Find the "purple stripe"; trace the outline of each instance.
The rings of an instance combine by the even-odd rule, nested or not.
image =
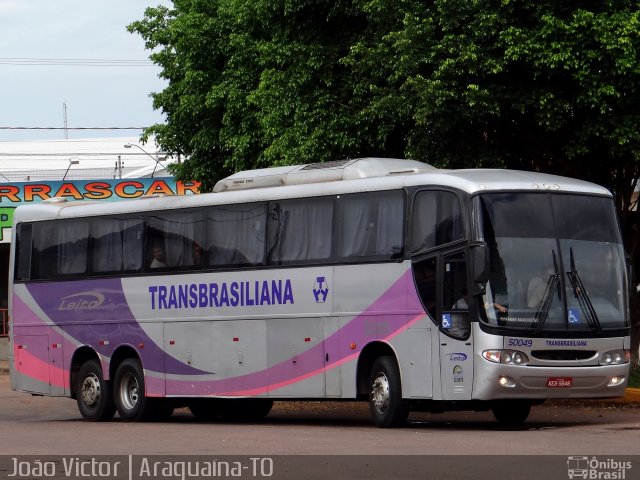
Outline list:
[[[245,375],[221,380],[199,381],[193,378],[182,380],[167,380],[168,391],[182,391],[189,389],[189,393],[218,394],[246,390],[254,390],[281,383],[322,370],[357,354],[371,341],[385,339],[406,329],[415,316],[423,312],[413,284],[411,270],[407,270],[397,281],[365,310],[343,327],[310,349],[298,354],[296,366],[293,372],[291,358],[271,367]],[[57,326],[64,325],[64,330],[83,344],[92,345],[101,338],[110,340],[111,354],[117,345],[145,343],[144,350],[139,352],[147,369],[168,374],[187,375],[200,375],[209,373],[191,367],[170,356],[148,336],[137,322],[128,305],[119,279],[62,282],[47,284],[30,284],[28,290],[42,309]],[[15,305],[25,309],[15,318],[33,318],[25,312],[31,310],[25,305],[18,301]],[[325,352],[330,352],[332,365],[325,365]],[[102,298],[99,306],[89,304],[97,295]],[[76,348],[69,342],[65,342],[65,351]],[[86,320],[90,316],[95,325],[87,325]],[[355,344],[357,348],[351,349],[350,344]],[[90,291],[89,295],[77,295]]]
[[[137,322],[127,303],[120,278],[94,280],[47,283],[33,283],[27,286],[28,290],[40,307],[56,325],[61,327],[82,344],[92,345],[97,349],[96,342],[100,339],[109,340],[110,348],[108,353],[100,351],[110,357],[115,347],[122,344],[136,346],[140,343],[144,344],[144,350],[139,352],[143,358],[143,362],[146,369],[169,374],[194,375],[208,373],[185,364],[170,356],[165,354],[164,349],[151,339]]]
[[[294,373],[290,358],[268,369],[241,376],[226,379],[197,382],[195,386],[193,380],[167,380],[167,391],[180,391],[182,386],[196,387],[196,393],[209,394],[221,394],[246,390],[252,390],[285,382],[294,376],[299,377],[325,368],[324,352],[332,352],[332,363],[338,363],[351,356],[358,354],[366,344],[374,340],[385,339],[391,335],[405,330],[416,315],[424,312],[415,293],[410,269],[404,274],[381,296],[364,311],[343,327],[330,336],[325,341],[298,355]],[[351,342],[357,345],[355,350],[350,348]]]

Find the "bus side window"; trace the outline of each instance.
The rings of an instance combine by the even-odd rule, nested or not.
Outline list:
[[[373,258],[389,259],[397,257],[402,251],[403,235],[404,201],[402,192],[398,191],[391,192],[373,192],[340,196],[338,201],[337,222],[338,243],[337,248],[339,258],[351,260]]]
[[[61,275],[78,274],[87,272],[87,266],[89,235],[89,221],[83,221],[73,220],[66,222],[57,222],[55,226],[57,227],[58,253],[56,273]]]
[[[254,204],[228,205],[212,207],[208,212],[206,221],[207,243],[205,251],[206,265],[213,267],[240,266],[255,266],[264,264],[265,252],[267,212],[267,203]]]
[[[32,279],[43,279],[74,274],[86,273],[89,237],[89,222],[71,220],[69,221],[43,222],[34,224],[33,231],[33,254],[37,260],[33,265],[32,274]]]
[[[134,218],[125,219],[102,218],[93,222],[91,238],[92,254],[92,273],[108,273],[133,272],[140,271],[142,264],[143,251],[142,244],[143,220]]]
[[[201,214],[196,211],[173,211],[159,213],[148,218],[147,225],[147,246],[146,261],[149,268],[153,269],[169,267],[186,268],[197,268],[201,265],[195,265],[194,244],[201,245],[203,232]]]
[[[270,204],[269,226],[269,254],[268,263],[277,265],[298,262],[306,262],[316,260],[325,260],[331,257],[331,247],[333,216],[333,199],[321,197],[301,200],[274,202]]]
[[[17,239],[17,255],[15,277],[16,280],[29,280],[31,271],[32,236],[32,224],[19,224],[16,237]]]
[[[456,195],[450,192],[440,191],[422,191],[417,194],[414,204],[410,246],[411,253],[415,253],[449,243],[464,238],[464,229],[459,201]]]

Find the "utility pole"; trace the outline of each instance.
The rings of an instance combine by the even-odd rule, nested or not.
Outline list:
[[[117,167],[115,169],[117,173],[118,179],[121,179],[122,177],[122,173],[123,163],[120,155],[118,155],[117,160],[115,167]]]
[[[68,129],[67,114],[67,110],[66,99],[63,103],[63,111],[64,131],[64,136],[65,140],[68,139]]]

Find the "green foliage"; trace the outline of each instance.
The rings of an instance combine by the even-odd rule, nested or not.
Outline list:
[[[144,135],[154,134],[162,148],[190,158],[174,170],[178,177],[202,180],[206,190],[222,176],[237,170],[275,165],[296,164],[367,155],[409,157],[444,167],[502,166],[565,174],[603,183],[616,193],[620,209],[627,209],[640,170],[640,91],[640,5],[635,1],[541,0],[533,3],[520,0],[342,0],[175,0],[173,10],[161,7],[146,10],[145,18],[129,26],[129,30],[140,34],[169,83],[164,91],[152,94],[155,107],[166,115],[166,124],[150,127]]]
[[[165,90],[152,94],[155,109],[163,111],[167,122],[147,129],[143,136],[154,135],[161,148],[189,159],[173,168],[178,180],[201,180],[203,191],[210,190],[218,179],[235,171],[274,165],[299,164],[363,156],[410,157],[442,167],[508,167],[568,175],[601,183],[613,190],[626,232],[631,232],[628,212],[640,172],[640,3],[634,0],[367,0],[174,0],[174,8],[148,8],[143,19],[128,26],[130,31],[141,35],[168,84]],[[640,258],[640,229],[636,229],[635,240],[626,238],[632,258]],[[640,337],[640,322],[636,317],[634,338]]]
[[[630,369],[628,384],[628,387],[635,388],[640,388],[640,366],[638,365],[632,365]]]

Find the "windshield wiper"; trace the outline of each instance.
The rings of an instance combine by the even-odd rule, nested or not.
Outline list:
[[[558,266],[555,251],[552,250],[554,269],[554,273],[549,275],[544,293],[534,317],[537,323],[536,328],[537,333],[541,332],[547,319],[550,308],[553,301],[554,290],[560,300],[561,296],[561,291],[559,279],[560,279],[560,275],[558,272]]]
[[[587,318],[587,323],[598,332],[601,332],[602,328],[596,312],[579,275],[575,267],[575,261],[572,246],[570,249],[570,263],[571,271],[566,273],[569,279],[572,287],[575,298],[577,299],[581,309],[585,314]]]

